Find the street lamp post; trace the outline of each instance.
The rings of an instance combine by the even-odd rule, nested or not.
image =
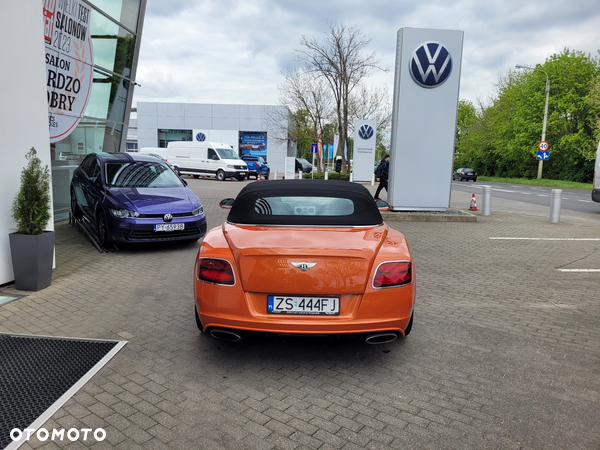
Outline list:
[[[526,66],[518,63],[515,67],[519,69],[526,69],[535,70],[543,72],[546,76],[546,94],[544,114],[543,123],[542,135],[541,142],[545,141],[546,129],[548,109],[548,102],[549,98],[550,84],[548,74],[544,70],[536,68]],[[543,160],[539,160],[538,169],[537,179],[542,179]]]

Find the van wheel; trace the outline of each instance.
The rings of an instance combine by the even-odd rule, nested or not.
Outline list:
[[[193,178],[198,179],[199,177],[199,175],[193,175]]]
[[[222,170],[218,170],[216,176],[217,180],[220,181],[224,181],[225,179],[225,174]]]

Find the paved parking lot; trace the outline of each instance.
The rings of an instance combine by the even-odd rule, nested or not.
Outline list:
[[[124,248],[115,253],[101,254],[66,222],[57,225],[56,269],[51,287],[0,307],[0,332],[127,340],[128,344],[45,424],[45,428],[105,428],[108,437],[103,442],[45,443],[32,440],[22,448],[217,449],[599,449],[600,441],[600,272],[562,272],[556,269],[600,269],[600,240],[557,240],[491,239],[544,237],[600,239],[600,218],[563,216],[560,224],[549,224],[546,216],[498,212],[475,223],[389,222],[406,235],[416,260],[418,286],[416,315],[412,334],[404,340],[373,347],[358,339],[298,338],[260,338],[235,344],[199,335],[193,316],[192,279],[197,243]],[[205,203],[210,227],[219,225],[227,215],[217,204],[224,196],[233,196],[246,182],[189,179],[189,184]],[[0,288],[0,293],[15,293],[11,286]]]

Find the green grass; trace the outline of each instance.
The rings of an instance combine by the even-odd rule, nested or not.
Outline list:
[[[529,180],[531,179],[511,178],[502,178],[496,177],[478,176],[477,181],[484,181],[515,184],[530,185],[549,187],[563,189],[574,189],[592,191],[592,184],[558,180],[538,179]]]

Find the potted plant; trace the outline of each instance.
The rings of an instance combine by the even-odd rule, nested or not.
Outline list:
[[[45,288],[50,285],[52,272],[54,245],[54,231],[44,231],[51,217],[50,210],[50,175],[48,166],[43,167],[35,149],[31,148],[26,156],[28,163],[21,173],[21,185],[12,205],[12,216],[16,223],[16,232],[9,234],[11,253],[16,290],[37,291]]]

